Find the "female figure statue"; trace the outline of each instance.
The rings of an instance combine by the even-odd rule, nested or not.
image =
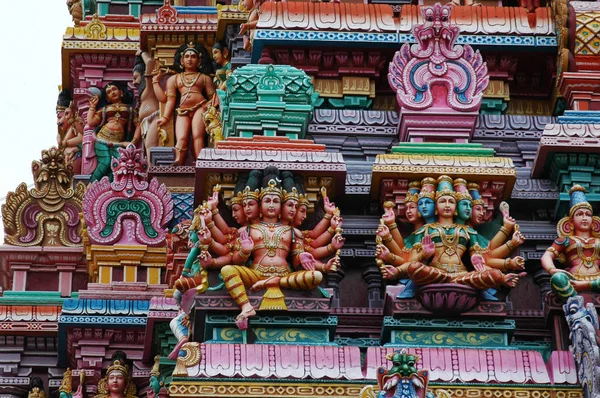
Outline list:
[[[226,82],[230,75],[232,71],[231,70],[230,53],[228,48],[225,42],[221,41],[214,44],[212,48],[212,54],[214,62],[219,66],[216,72],[214,81],[216,88],[222,90],[226,90]]]
[[[592,208],[585,195],[585,188],[579,185],[574,185],[569,192],[571,198],[570,202],[571,208],[568,216],[561,219],[557,226],[558,237],[546,251],[541,260],[542,266],[551,276],[551,285],[555,294],[564,300],[575,295],[579,292],[590,291],[594,293],[600,292],[600,217],[593,216]],[[560,263],[560,269],[554,264],[555,259]]]
[[[97,159],[97,165],[91,176],[90,182],[98,180],[107,175],[112,182],[113,178],[110,165],[112,158],[119,158],[118,147],[125,147],[131,143],[136,144],[140,139],[139,135],[130,136],[137,128],[137,118],[131,105],[132,99],[131,93],[122,89],[117,83],[109,83],[103,89],[100,96],[91,96],[89,103],[89,109],[87,115],[87,122],[89,127],[96,128],[96,136],[94,146],[95,155]]]

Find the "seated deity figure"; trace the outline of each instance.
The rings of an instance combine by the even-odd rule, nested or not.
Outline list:
[[[131,104],[133,97],[129,91],[122,89],[119,83],[109,83],[102,90],[100,96],[92,96],[89,101],[89,109],[87,115],[87,122],[89,127],[96,128],[96,135],[94,145],[94,151],[97,161],[97,165],[90,178],[91,182],[102,179],[105,175],[112,181],[113,177],[111,169],[112,158],[120,158],[118,147],[126,147],[131,143],[135,145],[140,141],[139,135],[134,135],[138,123],[136,115]]]
[[[193,145],[193,152],[196,159],[205,145],[205,136],[206,128],[204,115],[207,109],[212,106],[208,101],[213,101],[215,94],[215,89],[210,76],[213,72],[212,61],[207,49],[198,43],[190,42],[179,47],[175,53],[174,62],[174,67],[179,73],[170,77],[166,82],[166,92],[160,87],[161,71],[152,80],[155,94],[158,100],[165,104],[164,112],[157,122],[158,127],[165,127],[176,111],[175,132],[176,138],[174,166],[180,166],[184,164],[188,147],[188,136],[191,130]],[[178,95],[180,104],[176,107]]]
[[[570,190],[570,208],[569,215],[561,219],[557,226],[558,237],[546,251],[541,260],[542,266],[551,276],[551,285],[554,292],[559,298],[565,300],[582,292],[600,293],[600,217],[593,216],[592,208],[585,195],[585,188],[579,185],[574,185]],[[555,260],[559,262],[559,268],[555,264]]]
[[[248,328],[248,319],[256,314],[255,308],[251,305],[247,295],[247,288],[253,291],[266,290],[260,309],[287,309],[281,288],[311,290],[319,286],[325,273],[336,269],[339,259],[336,255],[324,263],[305,250],[303,233],[295,227],[296,210],[300,200],[297,187],[288,187],[290,192],[282,190],[281,177],[289,184],[293,179],[291,174],[281,173],[275,168],[266,168],[262,174],[262,186],[260,190],[254,188],[258,173],[251,172],[247,181],[248,185],[242,192],[241,197],[245,217],[240,228],[235,231],[235,240],[225,239],[225,244],[218,242],[216,236],[223,235],[226,225],[217,226],[216,216],[211,209],[215,200],[210,200],[200,214],[205,216],[204,221],[210,220],[199,234],[203,251],[200,257],[201,266],[207,269],[220,268],[225,286],[232,298],[241,307],[241,312],[236,318],[236,325],[241,329]],[[320,257],[334,254],[344,242],[339,232],[328,239],[333,242],[328,245],[314,249]],[[214,238],[212,234],[213,229],[218,230]]]
[[[482,245],[482,241],[477,231],[463,224],[469,217],[469,204],[460,205],[462,215],[458,215],[457,206],[458,202],[470,200],[463,180],[456,180],[454,186],[458,191],[453,190],[453,180],[447,176],[440,176],[437,182],[437,191],[432,196],[433,179],[422,180],[420,199],[433,197],[437,216],[437,221],[426,224],[414,232],[414,236],[411,240],[411,249],[407,252],[404,241],[395,240],[396,246],[390,245],[394,238],[388,229],[396,230],[397,226],[393,225],[388,228],[382,219],[382,229],[386,234],[380,235],[382,244],[378,248],[378,257],[388,263],[381,268],[385,279],[397,279],[401,277],[408,277],[417,285],[436,283],[456,283],[470,286],[479,290],[483,290],[494,287],[514,287],[519,280],[520,274],[505,274],[501,271],[523,270],[522,261],[496,258],[500,255],[508,255],[512,251],[503,247],[496,252],[490,252],[488,248]],[[462,261],[462,257],[468,248],[471,253],[471,263],[474,269],[469,269]],[[403,249],[400,256],[393,253],[394,247]],[[426,208],[425,215],[430,214]]]

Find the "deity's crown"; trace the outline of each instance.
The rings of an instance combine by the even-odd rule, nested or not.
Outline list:
[[[28,398],[46,398],[46,394],[45,394],[44,390],[37,387],[35,387],[31,389],[28,394]]]
[[[300,194],[299,197],[299,205],[303,205],[307,207],[308,208],[310,204],[310,202],[306,194]]]
[[[455,195],[457,202],[464,200],[473,201],[472,197],[469,193],[467,187],[467,181],[461,178],[457,178],[456,180],[455,178],[453,185],[454,185]]]
[[[198,55],[200,55],[198,51],[195,47],[195,43],[191,41],[187,44],[186,48],[182,51],[182,54],[186,52],[191,51],[197,54]]]
[[[243,198],[243,193],[242,191],[238,191],[236,195],[235,192],[231,199],[231,205],[236,204],[242,204]]]
[[[435,187],[436,181],[435,179],[430,177],[425,177],[421,182],[421,190],[419,194],[418,195],[418,199],[425,198],[435,199]]]
[[[587,200],[585,193],[586,193],[586,189],[582,186],[577,184],[572,187],[569,191],[570,199],[570,203],[571,207],[569,212],[569,216],[572,217],[573,215],[578,209],[583,208],[590,209],[588,210],[592,211],[592,206]]]
[[[118,371],[121,372],[126,378],[129,374],[129,366],[126,364],[122,364],[120,360],[116,359],[111,366],[109,366],[106,374],[107,376],[114,371]]]
[[[452,186],[452,182],[453,182],[452,178],[446,175],[441,175],[443,176],[438,177],[437,184],[438,182],[437,189],[435,196],[436,201],[441,197],[446,196],[450,196],[456,199],[456,194]]]
[[[470,194],[472,198],[472,202],[473,206],[478,205],[486,206],[485,205],[485,203],[481,196],[479,192],[479,185],[476,183],[468,183],[467,187]]]
[[[259,201],[260,197],[260,193],[259,189],[251,190],[250,186],[246,186],[242,193],[242,200],[254,200]]]
[[[419,197],[419,193],[421,185],[421,182],[417,181],[414,181],[409,183],[409,187],[405,198],[404,201],[405,204],[411,202],[417,202]]]
[[[299,202],[299,198],[300,196],[296,187],[292,187],[291,191],[289,192],[285,190],[283,190],[283,201],[284,203],[288,201],[289,200],[293,200]]]
[[[275,195],[282,199],[283,195],[281,188],[278,187],[275,179],[270,179],[268,182],[268,186],[266,187],[261,188],[260,193],[260,199],[262,200],[263,197],[267,195]]]

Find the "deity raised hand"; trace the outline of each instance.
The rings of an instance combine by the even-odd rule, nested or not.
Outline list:
[[[310,253],[305,252],[300,254],[299,259],[300,257],[300,263],[304,269],[310,271],[314,271],[315,269],[315,264],[316,262],[314,258]]]
[[[425,235],[421,243],[422,243],[423,253],[423,258],[427,259],[434,255],[435,251],[435,244],[432,239],[430,235]]]
[[[396,218],[393,208],[389,207],[386,207],[384,213],[381,218],[387,226],[388,225],[392,224],[395,222]]]
[[[384,245],[382,244],[378,244],[376,248],[376,257],[387,262],[391,262],[391,253],[388,248]]]
[[[324,196],[323,199],[323,207],[326,213],[332,215],[334,212],[336,208],[335,203],[330,201],[330,199],[326,196]]]
[[[213,259],[209,252],[205,250],[203,250],[198,257],[200,264],[203,269],[208,269],[209,267],[210,269],[213,264]]]
[[[239,235],[240,237],[241,251],[246,254],[249,254],[254,248],[254,242],[250,237],[247,230],[243,228]]]
[[[514,271],[521,271],[525,270],[525,262],[524,258],[520,256],[516,256],[516,257],[510,259],[508,265],[507,270]]]
[[[209,206],[209,209],[213,210],[218,208],[217,207],[219,202],[219,191],[217,190],[215,190],[211,196],[209,198],[207,202]]]
[[[471,262],[475,270],[480,272],[485,271],[486,267],[485,263],[485,259],[479,254],[474,254],[471,258]]]
[[[334,230],[342,227],[343,219],[339,214],[339,210],[338,209],[338,214],[333,213],[335,214],[332,217],[331,222],[331,226]]]
[[[516,247],[520,246],[521,245],[525,242],[525,238],[521,232],[520,231],[516,231],[513,235],[511,239],[512,244]]]
[[[384,279],[395,280],[393,279],[398,279],[400,272],[398,268],[394,266],[390,265],[385,265],[383,269],[382,270],[382,275]]]
[[[342,248],[345,242],[345,238],[340,234],[338,232],[332,239],[331,243],[332,247],[336,250],[338,250]]]
[[[383,238],[387,237],[390,233],[389,228],[382,222],[381,221],[376,232],[377,235]]]

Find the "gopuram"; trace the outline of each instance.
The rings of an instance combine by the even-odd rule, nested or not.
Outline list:
[[[600,398],[600,73],[600,1],[539,0],[453,0],[447,3],[424,0],[67,0],[66,9],[74,20],[62,36],[62,75],[55,105],[58,130],[45,126],[57,142],[32,161],[33,187],[22,184],[7,194],[1,210],[5,237],[0,249],[0,398],[370,397],[375,398]]]

